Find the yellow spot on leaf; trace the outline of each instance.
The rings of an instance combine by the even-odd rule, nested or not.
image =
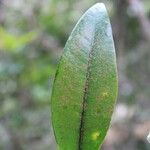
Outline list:
[[[94,132],[92,135],[92,140],[97,140],[98,136],[99,138],[100,133],[98,132]]]
[[[108,92],[103,92],[102,95],[103,97],[107,97],[108,96]]]

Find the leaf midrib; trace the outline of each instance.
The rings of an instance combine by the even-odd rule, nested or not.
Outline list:
[[[88,93],[89,86],[89,82],[91,71],[90,72],[92,57],[93,55],[92,54],[94,50],[93,47],[95,40],[95,36],[96,30],[95,32],[96,23],[94,25],[94,29],[93,33],[94,31],[93,37],[91,41],[91,46],[90,51],[88,56],[88,60],[86,72],[86,79],[84,87],[83,97],[82,108],[80,123],[79,134],[79,141],[78,145],[79,143],[78,148],[80,150],[82,150],[82,147],[81,146],[83,141],[84,129],[84,118],[86,105]],[[96,22],[96,18],[95,21]]]

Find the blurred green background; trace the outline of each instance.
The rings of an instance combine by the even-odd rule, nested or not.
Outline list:
[[[101,150],[150,150],[150,144],[147,143],[146,137],[150,129],[150,1],[148,0],[94,0],[37,0],[0,0],[0,150],[56,150],[56,146],[53,135],[50,119],[50,98],[53,81],[57,64],[62,52],[66,41],[71,31],[82,14],[91,6],[97,2],[104,2],[108,10],[111,21],[116,48],[119,79],[119,94],[116,108],[113,116],[112,125],[108,133],[104,144]]]

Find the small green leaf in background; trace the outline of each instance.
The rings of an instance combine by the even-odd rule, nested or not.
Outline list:
[[[27,44],[33,41],[36,37],[36,33],[33,31],[32,31],[20,36],[16,36],[10,33],[4,29],[5,28],[0,27],[0,49],[1,49],[14,52],[15,51],[16,51],[20,48],[21,48]]]
[[[89,9],[81,18],[73,30],[67,42],[61,59],[57,70],[53,87],[52,98],[51,103],[52,119],[54,131],[59,148],[59,150],[98,150],[102,144],[105,137],[108,129],[110,125],[111,118],[116,100],[118,84],[117,79],[116,61],[114,45],[111,29],[110,22],[104,4],[98,3]]]

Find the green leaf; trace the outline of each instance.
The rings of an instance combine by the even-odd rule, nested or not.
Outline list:
[[[98,3],[89,9],[81,18],[73,30],[67,42],[56,73],[53,89],[51,103],[52,119],[54,131],[59,148],[59,150],[98,150],[102,143],[106,135],[108,129],[110,125],[111,118],[116,100],[118,84],[117,79],[116,61],[115,52],[111,28],[110,22],[104,4]]]
[[[32,31],[20,36],[16,36],[6,31],[4,28],[0,27],[0,49],[2,49],[13,52],[17,51],[18,49],[23,47],[33,41],[36,37],[37,36],[35,32],[33,31]]]

